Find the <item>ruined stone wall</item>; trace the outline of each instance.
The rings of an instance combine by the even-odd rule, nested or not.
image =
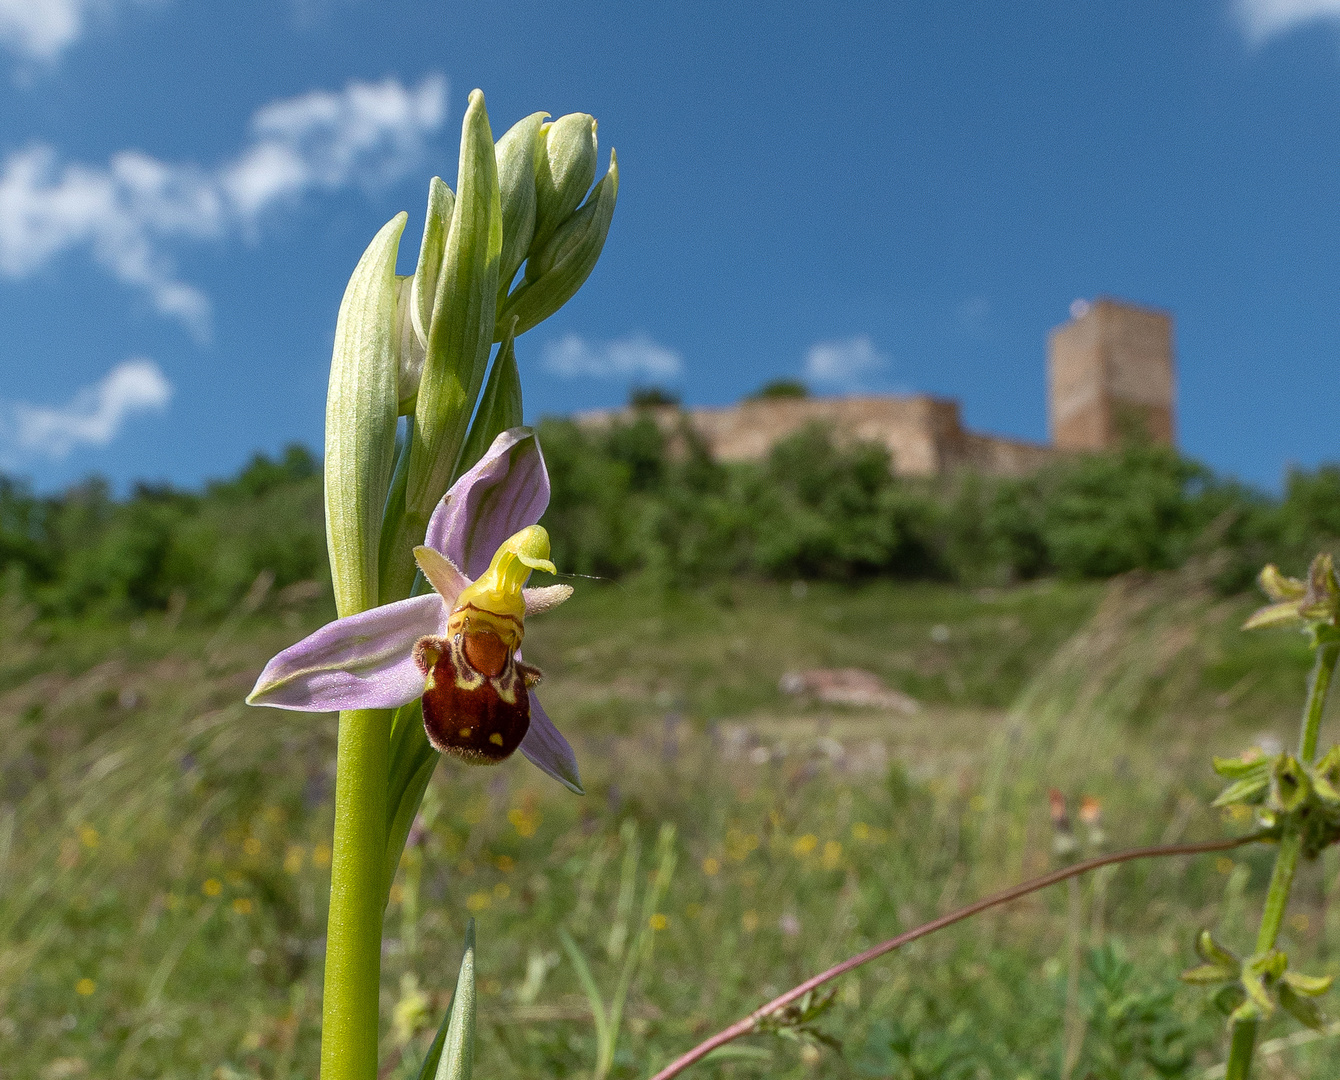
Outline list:
[[[1167,446],[1174,442],[1174,382],[1171,317],[1167,313],[1103,298],[1090,304],[1077,300],[1073,319],[1051,331],[1048,341],[1048,404],[1051,445],[1044,445],[964,430],[958,401],[923,395],[750,400],[731,407],[681,409],[671,406],[586,412],[574,418],[580,426],[601,427],[648,414],[673,442],[687,421],[718,461],[747,461],[764,459],[775,443],[815,423],[829,427],[839,443],[874,442],[888,448],[895,474],[912,477],[938,476],[964,467],[995,475],[1020,476],[1032,473],[1064,453],[1114,449],[1134,432]]]
[[[775,443],[816,423],[829,428],[839,443],[865,442],[881,444],[888,449],[896,475],[915,477],[935,476],[964,466],[1004,475],[1022,475],[1035,470],[1053,455],[1046,446],[967,432],[962,427],[958,402],[926,396],[881,396],[754,400],[731,407],[680,409],[665,406],[638,411],[653,418],[671,439],[686,419],[714,457],[725,462],[764,459]],[[579,425],[595,428],[632,420],[638,413],[631,409],[591,411],[574,417]]]

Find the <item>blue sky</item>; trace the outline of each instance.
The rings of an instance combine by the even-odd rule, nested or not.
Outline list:
[[[589,111],[599,118],[602,151],[619,150],[621,198],[602,262],[575,301],[518,342],[529,415],[621,403],[631,383],[672,385],[690,403],[729,403],[773,377],[808,375],[818,391],[919,390],[961,398],[967,423],[980,430],[1045,439],[1044,338],[1076,298],[1112,295],[1172,310],[1176,319],[1180,437],[1185,450],[1226,472],[1274,488],[1288,465],[1340,459],[1335,403],[1340,353],[1340,0],[1135,0],[1120,4],[1046,0],[863,4],[458,4],[319,0],[187,4],[184,0],[0,0],[0,467],[49,490],[89,474],[194,484],[296,440],[319,447],[334,317],[347,276],[374,231],[401,208],[411,212],[401,270],[416,248],[429,176],[453,177],[465,94],[483,88],[496,136],[529,111]]]

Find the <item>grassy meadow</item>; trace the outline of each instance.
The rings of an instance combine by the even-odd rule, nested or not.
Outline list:
[[[1083,853],[1153,842],[1211,838],[1245,827],[1206,808],[1217,788],[1208,757],[1292,736],[1310,655],[1299,635],[1238,632],[1253,596],[1222,597],[1195,563],[1174,572],[980,589],[928,582],[806,585],[735,580],[695,590],[581,581],[574,601],[528,625],[527,658],[546,669],[545,706],[575,744],[589,794],[573,797],[519,757],[493,770],[441,764],[391,895],[383,969],[384,1078],[411,1077],[453,986],[467,917],[478,920],[482,1077],[589,1077],[597,1058],[593,1012],[571,951],[608,1001],[631,950],[638,957],[609,1075],[638,1078],[811,973],[986,892],[1056,865],[1047,789],[1101,800],[1100,822],[1078,827]],[[0,1078],[131,1078],[315,1078],[335,744],[334,718],[246,708],[241,701],[266,658],[332,616],[324,590],[304,582],[275,591],[264,580],[223,617],[175,604],[131,619],[45,616],[17,598],[0,609]],[[1248,944],[1272,855],[1250,847],[1226,856],[1131,864],[955,927],[846,976],[805,1037],[752,1036],[693,1070],[698,1077],[1057,1078],[1069,1043],[1075,1078],[1211,1077],[1223,1057],[1221,1017],[1174,975],[1192,963],[1192,932],[1208,925],[1236,946]],[[1340,868],[1334,852],[1301,872],[1285,946],[1315,960],[1310,969],[1340,971]],[[916,713],[782,693],[785,672],[859,667],[920,703]],[[1270,1080],[1334,1077],[1340,1039],[1270,1043],[1259,1072]],[[1297,1025],[1275,1021],[1265,1039],[1293,1034]],[[1330,718],[1322,745],[1340,737]]]

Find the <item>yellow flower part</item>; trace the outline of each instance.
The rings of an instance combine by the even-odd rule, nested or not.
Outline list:
[[[76,993],[82,996],[91,996],[96,990],[96,984],[94,980],[87,977],[79,979],[75,986]]]
[[[208,878],[202,885],[202,891],[206,896],[215,897],[219,895],[222,891],[222,884],[217,878]]]
[[[500,546],[484,574],[461,591],[447,624],[447,638],[467,630],[493,630],[512,652],[519,647],[524,633],[525,602],[522,591],[533,569],[556,574],[556,566],[549,560],[550,542],[546,529],[534,524],[515,534]]]

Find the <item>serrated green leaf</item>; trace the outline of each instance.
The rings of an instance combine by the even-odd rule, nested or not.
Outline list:
[[[327,403],[324,466],[328,547],[337,612],[343,617],[377,606],[379,585],[378,555],[381,520],[394,465],[398,388],[396,349],[396,255],[407,215],[402,212],[385,225],[368,246],[349,280],[338,314]]]

